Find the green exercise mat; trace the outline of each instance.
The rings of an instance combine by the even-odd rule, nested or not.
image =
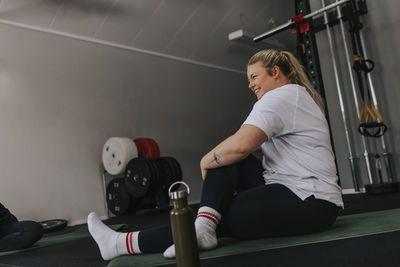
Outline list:
[[[218,248],[200,253],[200,258],[205,259],[216,258],[225,256],[242,254],[280,248],[338,240],[395,231],[400,230],[400,209],[392,209],[383,211],[371,212],[344,216],[340,216],[329,230],[323,232],[307,235],[291,237],[273,238],[245,241],[241,241],[230,239],[219,239],[219,243]],[[131,256],[120,256],[112,260],[107,267],[144,266],[157,266],[174,263],[175,260],[163,258],[162,253],[156,254],[147,254]]]
[[[62,234],[49,236],[47,237],[45,236],[34,244],[33,246],[25,249],[9,251],[5,252],[0,252],[0,257],[3,256],[23,251],[34,249],[61,243],[75,240],[83,238],[88,237],[90,236],[87,225],[84,225],[75,230],[71,232]],[[115,230],[120,230],[127,227],[127,225],[125,224],[118,224],[114,225],[107,225],[111,228]]]

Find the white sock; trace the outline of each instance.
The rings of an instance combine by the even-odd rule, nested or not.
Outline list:
[[[215,248],[217,246],[216,229],[219,222],[221,218],[221,216],[219,212],[209,207],[203,206],[198,210],[197,217],[195,223],[195,227],[198,245],[199,250],[207,250]],[[171,258],[175,257],[175,245],[171,245],[164,253],[164,257]]]
[[[103,260],[109,260],[116,257],[120,255],[129,254],[140,254],[141,252],[138,245],[138,236],[139,232],[120,233],[113,230],[108,227],[97,217],[96,213],[92,212],[88,215],[88,228],[90,233],[96,242],[100,250]]]

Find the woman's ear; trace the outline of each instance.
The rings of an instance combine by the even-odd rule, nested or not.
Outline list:
[[[276,64],[272,69],[272,75],[274,78],[278,78],[280,73],[280,70],[278,66]]]

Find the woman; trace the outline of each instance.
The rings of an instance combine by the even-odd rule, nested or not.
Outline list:
[[[271,50],[257,52],[248,62],[247,73],[250,88],[258,99],[249,115],[239,130],[221,143],[203,157],[200,163],[201,171],[204,182],[200,205],[195,223],[199,248],[204,250],[215,248],[217,244],[217,237],[223,236],[241,239],[252,239],[281,236],[300,235],[321,231],[329,228],[336,219],[339,210],[343,205],[341,190],[337,183],[336,168],[330,142],[328,125],[324,115],[324,107],[322,99],[312,87],[297,59],[290,52]],[[106,227],[92,212],[88,217],[89,230],[99,246],[103,258],[107,260],[119,255],[128,254],[163,252],[165,257],[174,257],[175,253],[169,224],[142,231],[127,233],[117,233]],[[250,154],[260,146],[264,155],[262,163]]]

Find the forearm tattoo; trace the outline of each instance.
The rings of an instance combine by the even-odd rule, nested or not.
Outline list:
[[[219,156],[218,156],[216,152],[214,152],[213,156],[214,160],[212,160],[216,162],[216,164],[221,165]]]

